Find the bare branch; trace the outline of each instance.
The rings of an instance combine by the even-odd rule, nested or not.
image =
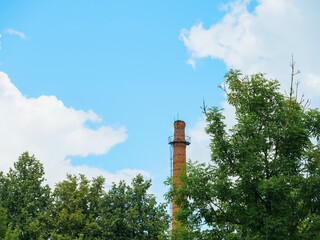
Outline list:
[[[205,101],[203,98],[203,103],[202,107],[200,107],[205,115],[207,114],[207,104],[206,106]]]
[[[290,64],[291,68],[291,81],[290,86],[289,103],[289,109],[287,121],[283,130],[283,135],[284,135],[287,128],[288,124],[290,120],[291,115],[293,111],[294,107],[295,100],[293,98],[294,91],[293,86],[294,80],[294,76],[302,72],[300,70],[296,71],[295,70],[295,64],[293,56],[293,53],[292,55],[292,59]]]

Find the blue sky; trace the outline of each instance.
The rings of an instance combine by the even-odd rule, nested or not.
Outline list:
[[[223,93],[217,86],[221,83],[227,70],[232,67],[242,69],[245,73],[266,72],[272,77],[278,78],[285,88],[289,72],[288,63],[293,52],[300,69],[305,73],[300,77],[315,106],[319,103],[317,91],[320,87],[319,54],[315,54],[319,49],[317,42],[320,36],[318,22],[319,2],[310,0],[308,5],[302,5],[298,0],[222,1],[90,1],[0,1],[0,31],[1,35],[0,66],[2,86],[0,93],[0,113],[6,117],[1,123],[4,134],[0,142],[6,150],[0,156],[5,160],[0,167],[5,172],[22,151],[28,150],[45,163],[48,181],[52,183],[62,180],[67,172],[75,173],[82,172],[90,177],[100,174],[104,175],[109,183],[123,178],[127,180],[139,172],[153,179],[153,190],[159,197],[166,191],[163,182],[169,174],[169,149],[166,138],[173,133],[173,121],[178,116],[187,123],[187,132],[193,138],[188,157],[195,160],[208,161],[209,152],[207,147],[209,140],[203,131],[204,124],[200,107],[204,98],[208,106],[215,105],[226,108],[225,112],[232,124],[232,110],[226,105]],[[11,98],[6,97],[12,89],[16,89]],[[6,137],[10,135],[10,142]]]

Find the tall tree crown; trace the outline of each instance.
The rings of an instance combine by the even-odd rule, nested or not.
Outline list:
[[[291,88],[288,96],[280,93],[278,80],[267,80],[264,74],[257,74],[249,76],[243,76],[239,70],[230,70],[225,76],[225,90],[228,103],[235,107],[236,123],[230,130],[226,129],[222,110],[214,107],[205,110],[205,114],[208,125],[206,131],[211,137],[210,149],[211,147],[211,164],[191,164],[187,166],[188,176],[182,179],[186,187],[174,191],[173,195],[177,197],[184,208],[181,212],[181,216],[189,215],[189,234],[198,234],[209,239],[313,239],[319,237],[319,232],[314,230],[320,223],[319,211],[320,207],[320,150],[319,146],[314,140],[320,138],[320,112],[316,109],[308,109]],[[200,224],[207,224],[207,230],[201,231]]]

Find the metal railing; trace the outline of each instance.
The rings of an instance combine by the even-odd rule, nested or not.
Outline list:
[[[187,136],[185,136],[185,142],[187,145],[191,144],[191,137]],[[174,142],[174,136],[169,136],[168,139],[168,144],[173,144]]]

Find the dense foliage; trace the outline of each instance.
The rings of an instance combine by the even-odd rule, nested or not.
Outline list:
[[[104,190],[105,180],[100,176],[89,181],[84,175],[67,175],[67,179],[57,184],[53,192],[45,183],[43,166],[37,159],[26,152],[21,155],[18,161],[14,163],[14,167],[6,174],[0,173],[0,239],[16,240],[43,239],[79,240],[84,239],[162,239],[164,233],[169,227],[169,218],[164,205],[157,203],[154,195],[147,192],[151,186],[151,180],[145,181],[141,175],[136,176],[132,181],[132,185],[126,185],[124,181],[113,185],[110,191]]]
[[[147,192],[151,185],[150,180],[146,182],[140,174],[132,182],[132,186],[128,186],[122,181],[118,186],[114,184],[108,194],[104,198],[102,202],[102,216],[101,220],[102,226],[105,230],[102,235],[103,239],[118,240],[126,240],[137,239],[141,240],[158,239],[164,236],[165,231],[168,229],[169,218],[164,205],[157,206],[155,197],[151,194]]]
[[[51,212],[52,225],[51,238],[54,239],[64,239],[68,240],[77,239],[81,239],[81,237],[85,237],[85,239],[101,239],[101,234],[102,230],[97,220],[101,217],[101,208],[100,210],[101,201],[104,195],[103,185],[105,180],[101,177],[95,178],[91,181],[87,180],[84,175],[79,175],[79,177],[71,175],[67,175],[67,179],[57,184],[53,192],[54,202],[54,207]]]
[[[320,239],[320,148],[319,144],[320,136],[320,112],[316,109],[308,109],[302,100],[298,100],[293,88],[289,90],[289,97],[279,93],[279,83],[275,80],[267,80],[262,73],[250,76],[243,76],[239,71],[231,70],[225,77],[227,99],[229,104],[235,107],[237,123],[227,132],[222,111],[215,107],[204,110],[208,125],[206,131],[212,138],[210,146],[212,154],[210,164],[188,164],[187,168],[188,176],[181,176],[182,188],[173,190],[168,196],[174,196],[182,207],[179,215],[180,219],[188,217],[188,227],[181,228],[176,234],[184,235],[183,239]],[[294,73],[294,69],[292,75],[292,84]]]
[[[18,227],[21,231],[20,239],[41,239],[41,237],[47,237],[47,234],[43,234],[46,230],[46,224],[48,216],[48,211],[50,210],[52,202],[49,185],[44,185],[44,170],[42,164],[32,156],[31,156],[26,152],[21,155],[18,161],[14,163],[14,169],[10,169],[9,173],[5,176],[1,174],[0,183],[1,181],[0,190],[0,205],[6,210],[8,223],[14,227]]]

